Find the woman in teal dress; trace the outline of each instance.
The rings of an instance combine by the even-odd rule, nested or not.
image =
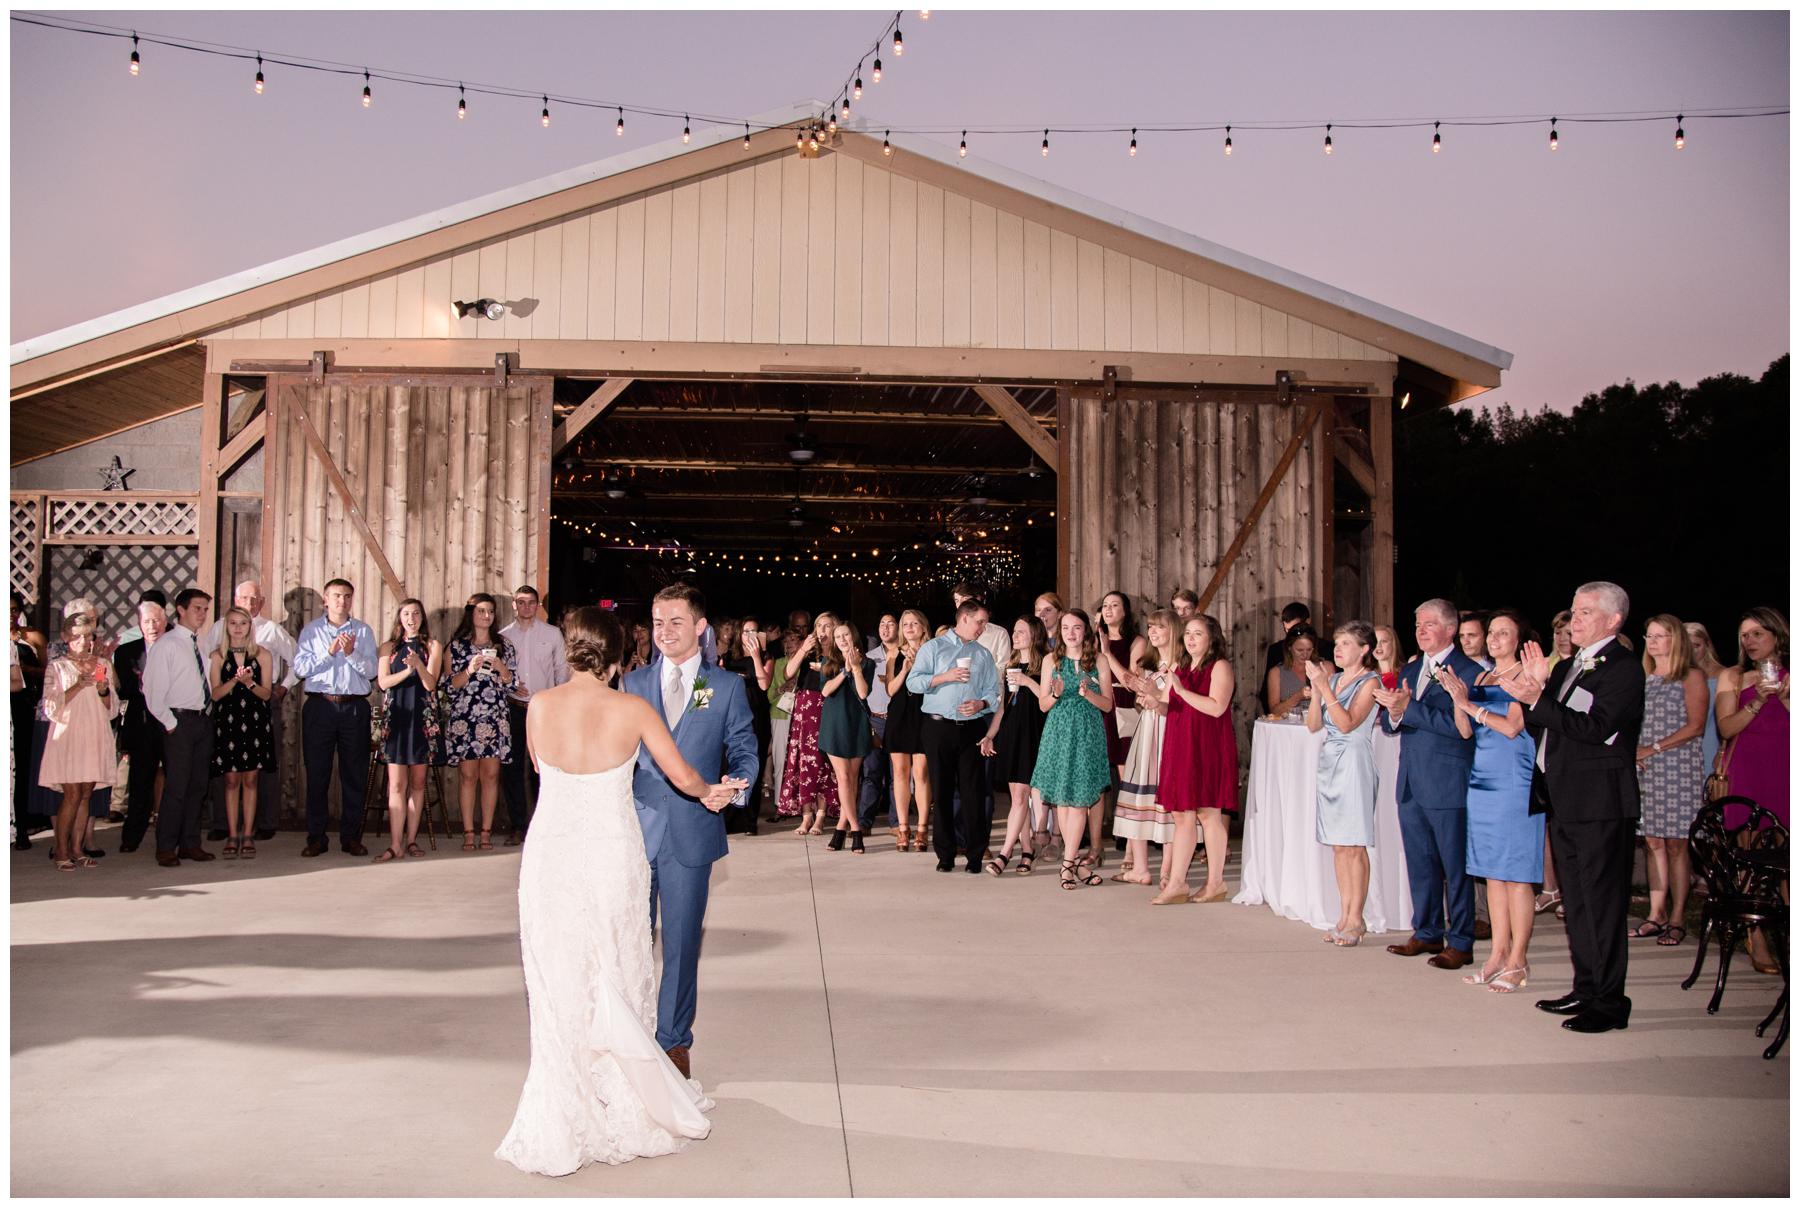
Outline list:
[[[1528,950],[1535,913],[1535,884],[1544,878],[1545,815],[1530,813],[1531,788],[1536,752],[1535,742],[1525,730],[1523,709],[1503,687],[1520,675],[1519,648],[1534,635],[1521,613],[1504,608],[1490,615],[1487,651],[1495,666],[1478,677],[1474,688],[1467,688],[1452,675],[1439,678],[1460,711],[1473,721],[1476,748],[1467,797],[1467,869],[1470,876],[1487,878],[1492,932],[1492,951],[1481,972],[1464,976],[1464,982],[1509,994],[1528,985]]]
[[[862,653],[862,639],[855,626],[845,621],[834,626],[829,647],[824,651],[820,673],[823,702],[818,735],[819,750],[829,758],[841,810],[828,848],[842,851],[848,830],[854,854],[866,851],[857,806],[862,762],[872,749],[872,728],[866,700],[875,672],[875,662]]]
[[[1374,655],[1375,631],[1368,622],[1352,619],[1334,631],[1333,659],[1341,671],[1328,679],[1323,662],[1308,662],[1307,673],[1313,690],[1305,715],[1309,732],[1327,731],[1317,762],[1317,841],[1331,847],[1341,905],[1339,922],[1326,933],[1325,941],[1344,947],[1356,946],[1367,930],[1363,915],[1370,879],[1369,848],[1375,845],[1375,811],[1377,776],[1371,736],[1376,716],[1374,692],[1379,682],[1379,667]]]
[[[1066,890],[1102,884],[1102,878],[1088,866],[1093,854],[1077,855],[1088,826],[1088,812],[1100,805],[1102,794],[1111,787],[1113,772],[1109,761],[1103,713],[1113,709],[1111,670],[1098,656],[1098,646],[1087,614],[1077,608],[1062,613],[1059,623],[1061,657],[1044,659],[1040,682],[1040,706],[1047,714],[1031,782],[1047,806],[1055,806],[1064,848],[1060,885]]]

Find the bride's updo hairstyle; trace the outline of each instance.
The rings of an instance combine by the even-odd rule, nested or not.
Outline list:
[[[594,606],[586,606],[574,610],[564,617],[562,626],[567,662],[572,672],[593,674],[602,678],[624,660],[625,636],[622,626],[612,613]]]

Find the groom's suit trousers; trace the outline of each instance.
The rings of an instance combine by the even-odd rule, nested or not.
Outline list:
[[[658,1000],[656,1041],[663,1050],[692,1045],[697,996],[697,974],[712,863],[687,866],[676,859],[666,844],[652,862],[650,911],[653,935],[660,915],[663,971]]]

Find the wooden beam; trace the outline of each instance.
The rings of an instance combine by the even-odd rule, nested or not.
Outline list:
[[[302,406],[296,405],[294,411],[295,421],[312,452],[320,461],[334,489],[384,576],[384,580],[396,599],[407,597],[407,593],[378,542],[360,507],[355,500],[343,475],[331,457],[328,449]]]
[[[1394,577],[1395,556],[1393,451],[1392,430],[1394,401],[1390,398],[1376,398],[1371,401],[1370,422],[1370,439],[1375,487],[1372,497],[1371,583],[1370,587],[1372,614],[1378,623],[1393,625],[1396,619]]]
[[[1314,448],[1315,468],[1313,511],[1318,526],[1319,552],[1316,565],[1319,585],[1318,594],[1321,610],[1321,633],[1330,633],[1338,620],[1335,595],[1336,523],[1335,490],[1335,453],[1338,442],[1334,438],[1338,405],[1335,399],[1325,401],[1327,413],[1319,428]]]
[[[1363,492],[1372,499],[1376,493],[1376,476],[1373,466],[1362,457],[1360,453],[1343,441],[1333,439],[1331,443],[1333,453],[1338,463],[1344,467]]]
[[[1003,465],[947,463],[941,464],[861,464],[834,460],[803,463],[802,471],[807,474],[924,475],[942,477],[984,475],[991,479],[1022,477],[1020,466],[1015,463]],[[796,464],[786,459],[749,460],[725,460],[721,457],[667,458],[620,456],[605,456],[591,461],[579,460],[582,465],[603,465],[609,467],[677,471],[692,470],[716,473],[759,472],[793,472]]]
[[[1058,440],[1043,428],[1037,421],[1013,396],[1005,387],[977,383],[972,389],[1019,436],[1046,465],[1054,465],[1058,456]]]
[[[534,516],[536,565],[533,571],[534,583],[543,598],[551,592],[551,543],[552,531],[551,512],[554,478],[552,465],[554,441],[553,410],[554,387],[552,382],[540,382],[531,389],[531,442],[534,470],[530,480],[535,498]]]
[[[1070,527],[1066,520],[1070,516],[1073,494],[1069,469],[1071,453],[1070,423],[1072,416],[1072,404],[1069,389],[1059,389],[1057,393],[1057,416],[1056,505],[1055,518],[1065,522],[1056,524],[1056,573],[1055,590],[1064,601],[1069,601],[1072,587],[1071,551],[1072,547]]]
[[[1219,590],[1254,528],[1295,459],[1305,439],[1332,400],[1320,397],[1314,401],[1298,425],[1250,511],[1241,524],[1234,539],[1220,560],[1201,598],[1197,612],[1205,612]]]
[[[169,534],[165,535],[145,534],[85,534],[47,536],[42,539],[43,545],[81,546],[171,545],[178,546],[195,546],[201,544],[199,536],[191,534]],[[208,590],[202,583],[202,590]]]
[[[252,418],[218,453],[217,475],[220,480],[229,476],[245,458],[264,440],[267,429],[267,410]]]
[[[279,623],[285,623],[285,606],[283,585],[277,576],[277,553],[286,516],[278,505],[285,488],[282,454],[284,435],[279,399],[281,383],[279,379],[271,377],[265,381],[264,417],[265,427],[262,522],[260,535],[261,549],[261,574],[268,615]]]
[[[219,442],[225,398],[225,375],[208,373],[204,378],[201,411],[199,486],[196,502],[198,547],[196,584],[214,598],[218,599],[218,472]]]
[[[1302,374],[1302,387],[1372,387],[1375,394],[1391,394],[1396,362],[1383,359],[1330,359],[1131,352],[1021,349],[755,344],[649,341],[442,339],[313,339],[207,339],[208,367],[214,371],[250,372],[248,365],[304,361],[320,348],[333,353],[335,373],[353,367],[373,372],[476,370],[492,373],[496,353],[517,352],[516,372],[568,377],[587,376],[774,381],[931,384],[1072,385],[1102,382],[1107,365],[1118,367],[1120,390],[1172,385],[1273,387],[1278,367]]]
[[[633,379],[626,377],[608,379],[602,383],[563,422],[556,425],[551,438],[548,452],[552,456],[561,452],[564,447],[613,404],[632,383]]]

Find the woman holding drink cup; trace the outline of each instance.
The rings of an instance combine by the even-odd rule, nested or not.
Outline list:
[[[1038,680],[1049,654],[1046,631],[1034,615],[1016,618],[1011,636],[1014,657],[1005,674],[1006,708],[995,741],[994,779],[1008,785],[1010,800],[1004,843],[998,854],[987,862],[986,871],[1000,877],[1010,860],[1016,843],[1023,847],[1018,875],[1030,875],[1042,845],[1034,843],[1030,779],[1036,763],[1045,719]]]
[[[71,872],[80,867],[94,867],[96,862],[78,847],[83,820],[96,783],[111,784],[117,768],[117,752],[109,721],[118,714],[118,698],[110,661],[95,655],[97,622],[90,613],[73,616],[66,632],[67,653],[53,660],[45,670],[43,707],[50,726],[37,781],[45,789],[61,789],[62,799],[54,818],[54,860],[59,871]]]
[[[465,851],[492,849],[491,833],[498,793],[500,764],[511,757],[507,695],[516,673],[516,652],[494,626],[498,605],[489,593],[475,593],[469,599],[448,651],[451,674],[450,719],[445,739],[445,762],[459,767],[459,799]],[[481,822],[478,842],[474,825],[476,795],[480,794]]]
[[[900,616],[898,653],[887,661],[887,686],[890,697],[884,743],[890,759],[896,818],[896,850],[927,851],[927,832],[931,801],[929,773],[923,742],[923,715],[921,697],[906,686],[906,679],[930,633],[928,619],[917,609],[905,609]],[[919,822],[908,839],[908,814],[916,803]]]

